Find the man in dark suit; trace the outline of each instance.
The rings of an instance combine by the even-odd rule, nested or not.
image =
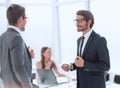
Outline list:
[[[62,69],[66,71],[73,70],[77,69],[77,88],[106,88],[105,81],[105,71],[108,71],[110,68],[110,64],[109,53],[108,51],[106,39],[98,34],[94,31],[92,29],[94,22],[94,18],[93,14],[89,11],[85,10],[81,10],[76,13],[76,15],[77,15],[75,20],[77,28],[77,31],[82,33],[83,36],[78,39],[77,44],[77,56],[74,63],[70,65],[68,64],[64,64],[62,65]]]
[[[25,43],[20,34],[20,31],[24,31],[25,29],[26,21],[25,8],[21,6],[16,4],[12,4],[7,10],[7,17],[9,25],[9,26],[6,32],[3,33],[0,37],[0,65],[1,69],[0,74],[0,78],[2,79],[5,88],[33,88],[31,81],[31,71],[32,69],[31,58],[35,57],[34,56],[33,50],[31,51],[28,50]]]

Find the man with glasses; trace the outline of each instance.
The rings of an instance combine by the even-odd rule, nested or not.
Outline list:
[[[75,20],[77,29],[78,32],[82,32],[82,34],[83,36],[78,39],[77,42],[77,55],[75,59],[75,62],[69,65],[70,64],[64,64],[62,65],[62,69],[66,71],[73,70],[77,70],[77,88],[106,88],[105,81],[105,71],[108,71],[110,68],[110,64],[109,53],[108,51],[106,39],[98,34],[93,30],[92,29],[94,22],[94,18],[93,14],[89,11],[85,10],[81,10],[76,13],[76,15],[77,15]]]
[[[9,6],[7,10],[7,17],[9,25],[7,31],[3,33],[0,37],[0,61],[1,73],[0,77],[4,83],[4,87],[7,88],[33,88],[31,81],[31,73],[32,67],[31,58],[35,57],[34,56],[34,54],[33,50],[29,51],[31,50],[27,48],[25,43],[20,34],[20,31],[25,31],[26,20],[25,9],[25,8],[21,6],[16,4],[13,4]]]

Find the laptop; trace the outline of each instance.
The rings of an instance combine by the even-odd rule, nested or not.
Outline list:
[[[55,86],[59,84],[68,83],[66,82],[59,82],[58,84],[57,79],[52,69],[47,70],[41,69],[37,69],[37,72],[40,78],[41,82],[41,86],[46,86],[46,88],[51,86]]]

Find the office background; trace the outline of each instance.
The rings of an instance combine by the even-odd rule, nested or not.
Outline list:
[[[19,4],[25,7],[26,9],[26,14],[28,18],[25,32],[21,33],[27,45],[29,45],[34,49],[35,53],[35,57],[33,60],[33,67],[35,66],[36,62],[36,61],[40,60],[40,50],[43,46],[47,46],[51,47],[52,51],[52,58],[59,66],[63,63],[69,63],[73,62],[75,57],[76,57],[76,44],[77,38],[81,36],[81,33],[77,33],[77,31],[76,26],[73,20],[76,18],[76,11],[80,10],[81,9],[86,9],[91,10],[95,17],[95,23],[93,29],[94,30],[103,36],[105,36],[107,40],[110,55],[111,63],[111,70],[109,71],[116,73],[120,73],[119,68],[120,58],[119,54],[120,50],[120,25],[119,21],[120,19],[120,12],[118,9],[120,6],[119,4],[120,2],[119,0],[0,0],[0,35],[5,31],[6,31],[8,25],[6,17],[6,10],[9,5],[13,3]]]

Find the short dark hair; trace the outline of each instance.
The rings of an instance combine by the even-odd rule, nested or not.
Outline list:
[[[90,20],[92,20],[92,22],[90,26],[90,28],[92,28],[94,23],[94,17],[92,13],[90,11],[86,10],[80,10],[78,11],[77,11],[76,15],[82,15],[86,21],[87,22]]]
[[[9,6],[7,10],[7,17],[9,25],[13,25],[17,24],[17,21],[20,16],[22,16],[24,19],[25,15],[25,8],[21,6],[16,4],[13,4]]]

